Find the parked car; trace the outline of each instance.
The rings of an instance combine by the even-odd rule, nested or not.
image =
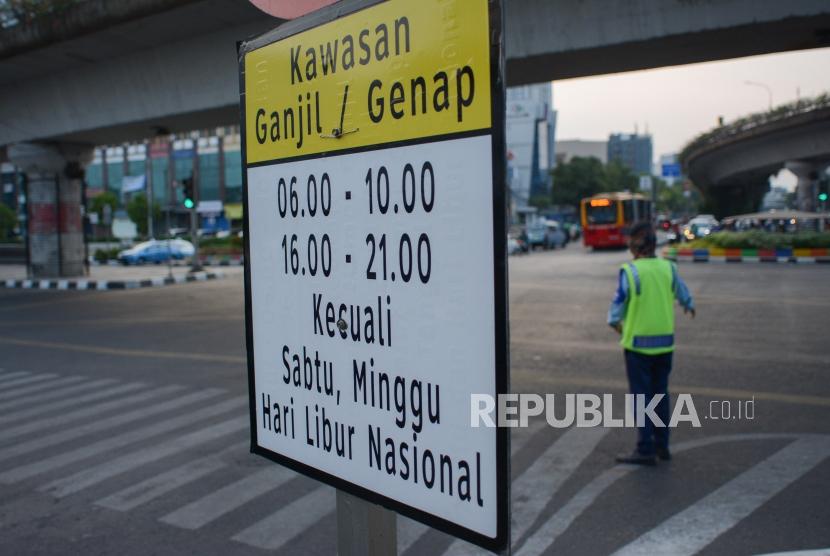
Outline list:
[[[140,243],[128,249],[121,251],[118,255],[118,261],[125,265],[133,264],[156,263],[164,262],[171,258],[178,260],[194,255],[194,246],[188,241],[181,239],[172,239],[170,240],[151,240]]]
[[[568,243],[568,237],[558,222],[550,220],[540,220],[526,225],[521,238],[526,244],[528,250],[532,250],[536,247],[541,247],[547,249],[561,248]]]
[[[683,228],[683,238],[688,241],[707,236],[718,229],[719,224],[716,218],[712,215],[699,215],[691,219]]]
[[[522,233],[521,239],[525,242],[529,251],[531,251],[537,247],[547,248],[546,241],[546,235],[547,229],[544,223],[539,221],[526,225]]]
[[[569,241],[568,234],[557,221],[548,220],[545,224],[547,228],[546,233],[546,248],[552,249],[565,247]]]

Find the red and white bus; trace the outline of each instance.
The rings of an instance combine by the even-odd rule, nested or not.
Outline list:
[[[628,230],[633,223],[640,221],[651,221],[653,216],[653,209],[652,202],[643,195],[636,193],[622,192],[618,193],[602,193],[588,198],[582,199],[580,209],[581,223],[583,231],[583,241],[585,246],[596,248],[615,247],[625,247],[628,242]]]

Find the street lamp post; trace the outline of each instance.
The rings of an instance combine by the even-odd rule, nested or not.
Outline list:
[[[745,85],[754,86],[760,87],[766,90],[768,97],[768,104],[769,110],[772,110],[773,104],[773,97],[771,88],[767,84],[759,82],[749,81],[744,81]]]

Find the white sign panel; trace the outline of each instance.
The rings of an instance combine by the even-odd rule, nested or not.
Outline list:
[[[329,22],[285,37],[269,35],[242,46],[246,225],[246,301],[253,451],[304,473],[494,550],[504,546],[507,539],[507,450],[505,429],[470,426],[471,395],[504,393],[507,386],[503,103],[498,48],[498,4],[482,0],[465,5],[446,60],[438,0],[415,3],[393,0],[362,9]],[[360,37],[365,29],[377,30],[386,24],[401,40],[384,45],[377,33],[365,35],[373,46],[363,65],[339,57],[338,75],[321,76],[315,45],[348,45],[347,36]],[[285,107],[301,101],[289,124]]]

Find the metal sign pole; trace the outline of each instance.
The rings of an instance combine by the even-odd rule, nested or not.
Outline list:
[[[396,526],[396,513],[381,506],[373,504],[341,490],[337,490],[336,500],[337,514],[337,542],[339,556],[392,556],[397,554]]]
[[[197,224],[198,216],[196,206],[190,209],[190,223],[191,237],[194,248],[194,251],[191,263],[191,268],[190,272],[197,272],[202,270],[202,268],[199,257],[199,238],[198,234],[199,232]]]

